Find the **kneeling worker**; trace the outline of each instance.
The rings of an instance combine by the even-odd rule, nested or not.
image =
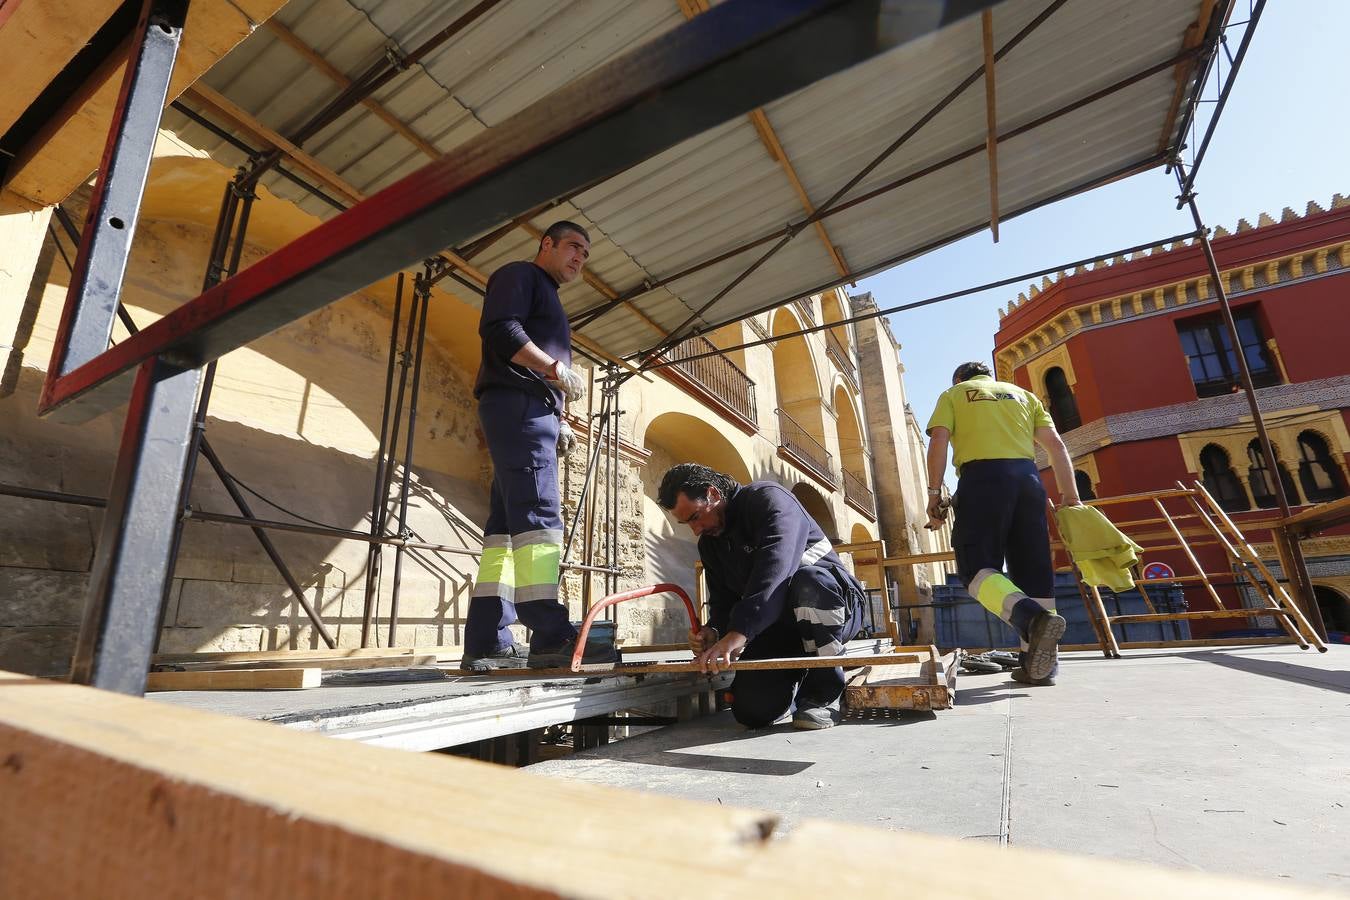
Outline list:
[[[1052,685],[1057,671],[1057,644],[1065,629],[1065,620],[1055,613],[1052,564],[1046,515],[1046,495],[1035,461],[1035,444],[1039,442],[1049,456],[1064,505],[1080,505],[1069,455],[1049,415],[1036,395],[1016,385],[993,380],[986,364],[971,361],[956,368],[951,387],[940,396],[926,430],[931,439],[927,456],[929,529],[939,528],[946,514],[940,499],[949,441],[960,480],[951,504],[956,515],[951,538],[959,575],[969,591],[989,612],[1007,622],[1022,637],[1022,666],[1011,673],[1015,681],[1035,685]]]
[[[666,471],[658,493],[658,503],[696,535],[708,589],[708,623],[690,632],[690,644],[703,671],[716,673],[738,660],[810,656],[836,656],[861,629],[864,589],[845,568],[820,528],[790,492],[775,482],[740,483],[701,464],[683,463]],[[734,717],[752,729],[769,726],[795,708],[792,722],[796,728],[819,729],[837,725],[845,682],[842,667],[737,672],[732,687]]]

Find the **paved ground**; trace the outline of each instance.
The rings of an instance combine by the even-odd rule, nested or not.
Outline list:
[[[824,732],[802,732],[783,727],[749,733],[723,713],[530,768],[543,774],[777,811],[788,826],[801,817],[832,819],[1231,874],[1305,881],[1350,891],[1350,647],[1336,646],[1326,655],[1287,647],[1137,652],[1114,662],[1086,652],[1065,656],[1058,687],[1028,688],[994,675],[960,677],[957,708],[934,714],[903,714],[884,721],[852,722]]]

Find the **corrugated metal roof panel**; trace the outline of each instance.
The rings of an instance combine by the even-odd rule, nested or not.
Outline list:
[[[591,271],[622,292],[763,237],[804,216],[796,195],[748,120],[742,118],[713,129],[578,195],[535,221],[542,228],[555,218],[571,217],[593,229]],[[580,0],[546,15],[531,0],[505,0],[381,89],[375,98],[441,151],[452,149],[577,77],[682,23],[675,0]],[[982,63],[980,22],[972,18],[769,105],[765,111],[814,205],[823,203]],[[974,155],[824,220],[831,237],[855,272],[979,228],[989,217],[984,86],[979,79],[849,192],[849,199],[971,149]],[[1128,4],[1064,3],[1001,60],[996,67],[999,129],[1004,133],[1177,54],[1201,0],[1136,0]],[[1000,209],[1006,216],[1147,158],[1157,152],[1176,84],[1171,69],[999,145]],[[278,19],[349,77],[357,77],[394,45],[405,54],[471,8],[474,0],[293,0]],[[260,29],[207,75],[207,83],[284,135],[293,131],[339,91],[266,28]],[[684,322],[772,246],[770,242],[638,297],[637,312],[619,309],[586,326],[583,332],[615,354],[627,355],[653,344],[658,336],[644,316],[668,330]],[[373,193],[427,161],[411,143],[366,108],[357,106],[304,145],[306,150],[365,193]],[[813,229],[807,228],[714,306],[701,323],[710,328],[836,278],[839,274]],[[1050,0],[1008,0],[993,9],[995,44],[999,47],[1046,9]],[[171,111],[165,123],[230,166],[244,162],[238,151]],[[473,261],[485,271],[533,253],[534,240],[519,229]],[[273,173],[263,179],[270,190],[321,216],[333,210]],[[561,292],[569,312],[591,309],[604,300],[596,289],[578,281]]]

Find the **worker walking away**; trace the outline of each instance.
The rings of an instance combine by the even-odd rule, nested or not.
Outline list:
[[[987,610],[1009,624],[1021,636],[1021,664],[1011,675],[1019,683],[1052,686],[1058,671],[1057,645],[1065,630],[1065,620],[1056,614],[1046,508],[1047,496],[1035,462],[1035,444],[1039,443],[1049,455],[1063,505],[1080,505],[1069,455],[1042,402],[1031,392],[1012,384],[994,380],[985,364],[970,361],[956,368],[952,386],[940,396],[926,430],[931,439],[927,456],[929,529],[939,528],[947,515],[941,492],[950,442],[959,481],[951,506],[955,513],[952,537],[958,571],[970,594]]]
[[[696,535],[707,586],[708,622],[690,630],[690,646],[702,671],[714,674],[733,665],[739,659],[842,656],[844,645],[861,631],[864,588],[846,569],[819,526],[789,491],[773,481],[744,484],[702,465],[685,462],[666,471],[658,492],[658,503]],[[732,685],[732,711],[737,721],[751,728],[767,727],[792,712],[794,728],[823,729],[839,723],[845,682],[842,667],[737,672]]]
[[[577,279],[589,255],[590,241],[585,228],[562,220],[545,231],[533,262],[512,262],[498,269],[488,281],[479,327],[483,355],[474,390],[482,429],[494,468],[483,550],[466,622],[462,667],[481,671],[498,668],[549,667],[569,665],[578,634],[558,596],[562,530],[557,459],[569,450],[574,436],[562,417],[565,403],[582,395],[582,379],[571,367],[571,330],[557,291],[560,285]],[[509,626],[518,621],[532,630],[529,649],[515,642]],[[587,662],[616,661],[611,647],[602,658],[585,657]]]

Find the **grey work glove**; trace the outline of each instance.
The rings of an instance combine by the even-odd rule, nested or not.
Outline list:
[[[575,445],[576,441],[575,434],[567,421],[560,419],[560,424],[557,442],[557,454],[559,458],[567,457]]]
[[[583,395],[584,383],[582,376],[561,360],[555,360],[554,364],[548,375],[548,380],[559,387],[567,401],[576,401]]]

